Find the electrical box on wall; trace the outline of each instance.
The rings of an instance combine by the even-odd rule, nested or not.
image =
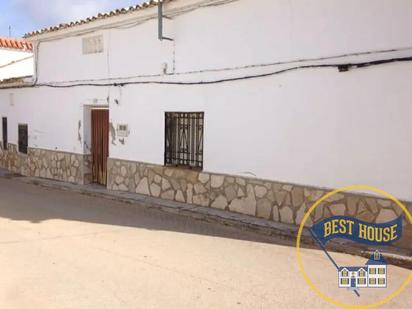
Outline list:
[[[128,125],[126,124],[118,124],[117,127],[117,136],[120,137],[128,137],[130,132],[129,131]]]

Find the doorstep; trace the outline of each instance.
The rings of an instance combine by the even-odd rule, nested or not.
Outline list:
[[[199,220],[215,223],[219,223],[230,226],[256,232],[264,235],[276,237],[288,241],[295,242],[299,227],[292,225],[276,222],[222,210],[199,206],[161,199],[128,192],[111,191],[102,186],[93,184],[83,185],[74,184],[53,180],[31,177],[26,177],[0,169],[0,177],[16,180],[25,183],[53,189],[73,192],[94,197],[98,197],[143,207],[157,209],[166,212],[181,215]],[[327,247],[332,251],[361,256],[367,258],[376,250],[373,248],[366,248],[345,240],[338,240],[330,243]],[[388,263],[402,267],[412,269],[412,250],[405,250],[393,247],[387,247],[386,250],[382,250]],[[303,247],[319,249],[314,242],[308,229],[304,228],[301,241]]]

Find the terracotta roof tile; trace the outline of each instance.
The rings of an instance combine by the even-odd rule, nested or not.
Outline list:
[[[97,20],[100,20],[112,17],[130,13],[153,7],[158,5],[161,0],[149,0],[139,5],[131,6],[123,8],[116,9],[109,12],[103,13],[98,13],[97,15],[86,18],[81,20],[69,22],[67,23],[63,23],[59,25],[41,29],[27,33],[23,36],[26,38],[32,37],[43,34],[58,31],[64,29],[75,27],[81,25],[87,24]],[[163,2],[170,2],[175,0],[163,0]]]
[[[21,39],[8,38],[0,37],[0,48],[16,49],[24,51],[32,51],[33,48],[32,43],[26,41]]]

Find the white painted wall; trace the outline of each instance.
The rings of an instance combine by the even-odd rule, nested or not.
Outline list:
[[[114,158],[163,164],[164,142],[164,111],[205,111],[205,171],[241,175],[330,188],[356,184],[365,184],[379,187],[407,200],[412,200],[412,103],[412,63],[398,63],[340,73],[335,69],[308,69],[271,77],[204,86],[133,85],[120,87],[86,87],[63,89],[0,90],[0,116],[9,115],[9,142],[17,141],[17,122],[29,122],[29,146],[80,153],[88,151],[78,139],[78,121],[84,118],[86,106],[95,102],[102,104],[110,103],[110,120],[113,125],[128,124],[131,132],[123,145],[117,140],[110,144],[110,156]],[[170,70],[175,64],[177,72],[182,72],[257,64],[304,58],[313,58],[357,52],[412,46],[411,23],[412,2],[407,0],[328,1],[322,0],[299,1],[241,0],[224,6],[200,9],[174,18],[173,25],[175,43],[158,43],[155,20],[134,28],[102,31],[106,45],[104,54],[82,56],[81,36],[40,44],[39,82],[55,82],[112,77],[159,74],[162,63],[167,62]],[[278,67],[227,72],[210,72],[198,75],[184,75],[162,76],[159,80],[192,81],[267,72]],[[411,56],[412,50],[392,53],[378,57]],[[8,104],[11,91],[14,95],[15,107]],[[362,60],[375,59],[379,56],[364,56]]]
[[[32,53],[13,49],[9,49],[3,48],[0,47],[0,66],[10,63],[10,62],[25,58],[32,55]]]
[[[38,74],[40,83],[49,82],[59,82],[83,80],[97,80],[112,78],[159,74],[162,72],[162,64],[167,62],[170,70],[173,66],[173,43],[167,41],[159,42],[157,34],[157,20],[151,20],[137,27],[121,29],[113,29],[101,31],[89,35],[70,37],[62,41],[62,40],[41,42],[39,46],[39,69]],[[102,35],[104,42],[104,52],[95,54],[82,54],[82,38],[96,35]]]
[[[176,47],[176,61],[180,71],[234,67],[248,64],[269,63],[280,61],[324,57],[370,50],[388,49],[412,46],[412,38],[406,34],[412,32],[412,25],[409,21],[411,17],[412,2],[407,0],[304,0],[240,0],[224,7],[202,9],[175,19]]]
[[[412,47],[412,25],[411,20],[412,2],[408,0],[311,0],[306,1],[294,0],[238,0],[226,5],[202,8],[173,18],[173,22],[165,21],[165,31],[175,39],[175,64],[177,72],[233,67],[282,61],[323,57],[359,52],[408,47]],[[161,74],[161,63],[167,62],[170,70],[173,66],[173,43],[165,41],[161,44],[157,38],[157,20],[154,19],[131,28],[113,24],[114,29],[104,30],[91,34],[77,35],[62,40],[46,41],[41,43],[39,49],[39,82],[82,80],[157,74]],[[82,55],[82,37],[104,34],[105,53],[90,55]],[[143,14],[150,16],[157,13],[156,7],[116,18],[115,22],[137,19]],[[204,3],[217,0],[180,0],[166,6],[165,12],[176,10],[177,6]],[[91,24],[74,29],[85,31]],[[108,27],[107,23],[102,26]]]
[[[77,153],[83,153],[85,148],[83,143],[84,139],[83,116],[85,107],[90,104],[93,104],[94,99],[98,100],[96,105],[106,105],[107,89],[95,89],[84,87],[86,88],[66,89],[57,89],[43,88],[12,90],[0,90],[0,117],[8,117],[8,142],[14,144],[18,144],[18,124],[28,124],[29,130],[29,147]],[[79,131],[79,121],[81,121],[81,127]],[[79,132],[82,138],[79,140]],[[2,134],[0,134],[0,139],[2,139]]]
[[[120,106],[111,106],[111,120],[116,123],[130,123],[131,134],[123,145],[118,144],[110,149],[110,156],[117,158],[162,164],[164,144],[164,111],[205,111],[205,171],[241,175],[255,175],[259,178],[333,188],[347,185],[364,184],[380,187],[406,199],[412,199],[412,165],[410,161],[412,154],[412,86],[412,64],[396,64],[340,74],[334,69],[300,71],[263,79],[209,86],[151,86],[129,87],[123,89]]]
[[[34,67],[34,63],[31,52],[28,52],[11,49],[0,48],[0,80],[17,77],[24,77],[33,75]]]

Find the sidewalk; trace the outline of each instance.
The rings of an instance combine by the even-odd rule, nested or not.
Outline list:
[[[87,185],[79,185],[46,179],[30,177],[26,177],[10,173],[6,170],[0,169],[0,177],[11,179],[28,184],[36,185],[41,187],[72,192],[99,198],[114,200],[138,207],[152,208],[171,213],[193,218],[193,219],[222,224],[254,232],[279,238],[288,241],[292,243],[296,242],[296,237],[299,227],[292,225],[274,222],[245,215],[199,206],[165,200],[127,192],[111,191],[102,186],[93,184]],[[412,269],[412,254],[411,250],[405,250],[393,247],[387,247],[381,250],[389,264],[391,264],[407,268]],[[366,249],[354,243],[342,240],[329,243],[327,248],[332,251],[356,255],[369,258],[371,253],[375,251],[375,248]],[[303,231],[301,243],[303,247],[319,249],[315,244],[307,228]]]

